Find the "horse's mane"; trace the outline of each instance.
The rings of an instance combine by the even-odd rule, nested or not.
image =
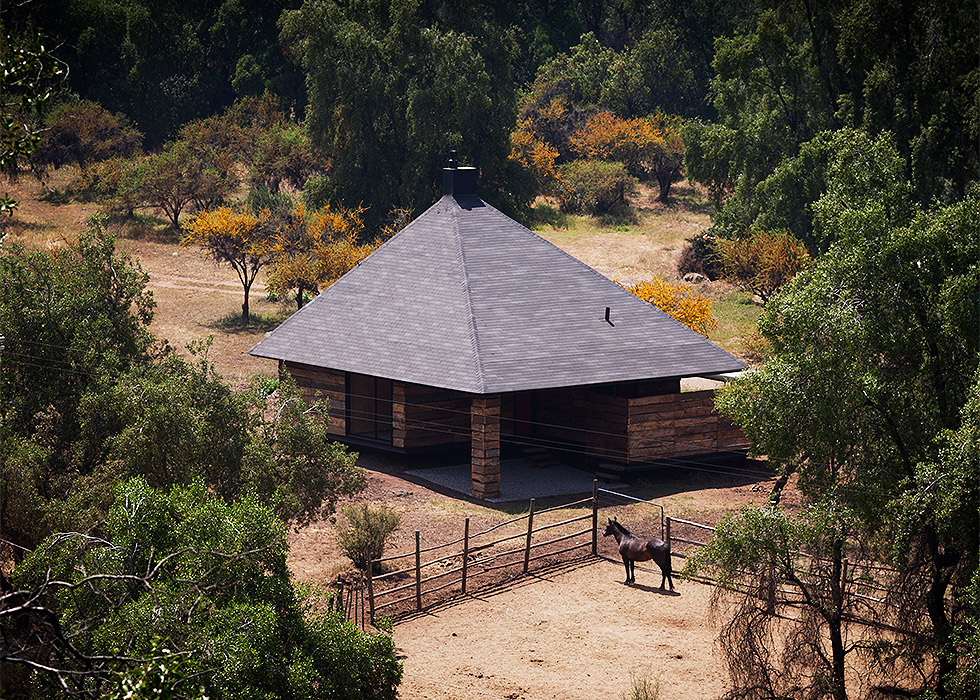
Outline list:
[[[610,521],[614,526],[617,529],[623,534],[631,537],[635,537],[632,532],[627,529],[627,528],[614,519]]]

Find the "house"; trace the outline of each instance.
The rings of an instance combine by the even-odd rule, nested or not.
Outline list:
[[[680,393],[681,378],[740,371],[746,365],[735,357],[490,206],[478,196],[475,168],[449,167],[443,173],[443,196],[419,217],[252,348],[251,355],[279,360],[308,398],[321,393],[330,401],[329,431],[344,441],[404,452],[469,445],[474,497],[499,497],[501,445],[532,444],[576,451],[602,461],[628,465],[669,457],[725,451],[746,446],[743,434],[713,411],[713,391]]]

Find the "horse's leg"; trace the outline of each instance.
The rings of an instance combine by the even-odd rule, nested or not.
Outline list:
[[[625,583],[630,583],[630,562],[624,554],[622,558],[626,572],[626,579]]]
[[[665,557],[665,562],[662,568],[662,572],[669,583],[671,591],[674,591],[674,585],[672,579],[672,567],[670,550],[667,550]],[[661,588],[663,588],[663,582],[662,580]]]
[[[629,564],[629,583],[635,583],[635,561],[630,559]]]

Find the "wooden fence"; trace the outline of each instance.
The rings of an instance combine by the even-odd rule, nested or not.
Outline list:
[[[535,500],[531,499],[527,513],[475,533],[470,530],[470,517],[464,520],[462,537],[447,543],[422,547],[421,532],[415,531],[415,545],[412,551],[375,560],[368,571],[394,568],[379,575],[368,575],[362,583],[347,584],[336,597],[334,605],[354,624],[366,629],[380,614],[395,617],[419,611],[473,590],[475,579],[477,587],[530,573],[535,564],[580,550],[587,555],[598,556],[600,494],[608,506],[631,502],[644,503],[660,510],[661,538],[669,543],[672,556],[684,559],[706,544],[704,533],[713,533],[716,528],[701,523],[667,516],[661,504],[634,498],[617,492],[598,489],[595,481],[592,497],[542,510],[536,510]],[[856,587],[852,595],[869,603],[884,605],[885,601],[871,594],[887,589],[876,582],[880,577],[898,574],[894,570],[871,563],[846,563],[846,579]],[[553,522],[542,522],[546,514],[584,506],[589,512]],[[698,576],[705,582],[718,583],[709,576]],[[504,527],[517,532],[499,536]],[[636,568],[656,573],[656,570],[637,565]],[[589,526],[582,528],[576,524],[587,522]]]
[[[451,542],[422,548],[420,532],[415,531],[415,551],[375,560],[368,571],[375,571],[384,566],[389,567],[396,563],[399,568],[379,575],[369,575],[367,579],[369,611],[369,618],[372,622],[379,613],[394,615],[423,610],[426,606],[457,595],[465,595],[472,587],[475,577],[498,573],[492,581],[497,581],[509,571],[511,575],[527,574],[534,563],[580,550],[595,556],[597,549],[598,501],[595,485],[592,497],[542,510],[536,510],[535,500],[531,499],[527,513],[475,533],[470,532],[470,518],[465,518],[462,537]],[[590,512],[555,522],[542,522],[542,516],[561,510],[587,506]],[[508,526],[517,533],[491,539],[491,535]],[[575,524],[589,520],[588,528],[575,529]],[[550,538],[540,537],[547,531]]]

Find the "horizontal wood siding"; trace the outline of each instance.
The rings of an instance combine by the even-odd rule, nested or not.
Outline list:
[[[286,369],[294,379],[304,399],[309,403],[319,399],[327,399],[329,403],[329,418],[327,430],[329,434],[342,436],[346,434],[346,387],[344,372],[289,362],[285,362]]]
[[[591,456],[624,461],[627,454],[628,399],[603,393],[584,387],[566,388],[542,391],[538,394],[535,436],[555,442],[557,446],[568,446],[585,452]]]
[[[404,398],[404,448],[429,447],[446,444],[467,443],[470,439],[470,412],[471,396],[465,393],[421,385],[396,382],[396,386],[401,386]]]
[[[628,453],[630,462],[641,462],[686,455],[748,448],[748,442],[743,433],[727,418],[718,414],[714,407],[714,389],[702,391],[643,397],[629,400]]]

